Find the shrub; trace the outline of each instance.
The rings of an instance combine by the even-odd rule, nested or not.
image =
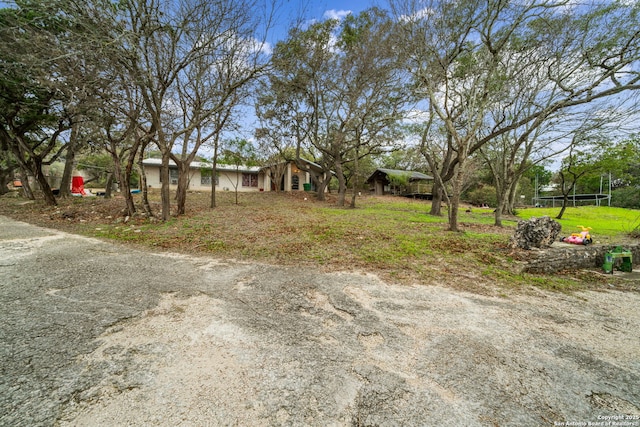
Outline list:
[[[495,207],[497,203],[496,196],[496,189],[492,186],[488,186],[484,185],[486,186],[479,187],[469,192],[465,198],[467,202],[476,205],[480,206],[485,204],[491,207]]]
[[[620,207],[630,209],[640,209],[640,189],[636,187],[626,187],[624,188],[617,189],[612,192],[612,196],[611,205],[616,207]]]

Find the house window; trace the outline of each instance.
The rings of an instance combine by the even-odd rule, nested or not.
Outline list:
[[[243,173],[242,178],[242,186],[245,187],[258,187],[258,174]]]
[[[292,178],[292,190],[299,190],[299,179],[298,175],[293,175]]]
[[[178,183],[178,169],[169,168],[169,176],[170,180],[169,181],[171,185],[177,185]],[[161,184],[162,182],[162,173],[160,170],[160,174],[159,176]]]
[[[212,170],[208,169],[201,169],[201,185],[211,185]],[[215,179],[215,186],[219,185],[219,172],[216,172]]]
[[[176,169],[171,169],[169,170],[170,180],[170,184],[173,185],[177,185],[178,183],[178,170]]]

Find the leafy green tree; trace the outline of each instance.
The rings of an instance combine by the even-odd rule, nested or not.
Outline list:
[[[419,171],[428,173],[429,168],[419,151],[418,147],[402,147],[396,150],[376,156],[375,161],[378,166],[383,168],[399,170],[406,170]]]
[[[484,146],[518,129],[518,134],[509,140],[520,143],[530,139],[534,132],[563,112],[576,112],[588,104],[616,96],[622,97],[639,87],[640,75],[637,70],[640,57],[639,16],[633,4],[618,2],[593,5],[554,3],[543,0],[530,2],[463,0],[449,1],[393,0],[391,6],[405,35],[404,53],[408,59],[408,66],[414,76],[414,96],[421,101],[425,116],[422,137],[423,146],[432,147],[431,141],[437,142],[439,146],[424,150],[439,188],[450,182],[449,209],[449,229],[458,231],[457,217],[459,200],[469,159]],[[431,138],[435,131],[445,134],[440,138]],[[531,91],[530,86],[543,89]]]
[[[295,158],[299,169],[309,172],[316,185],[318,200],[324,200],[326,189],[331,177],[332,159],[315,147],[324,147],[329,145],[326,121],[323,105],[328,86],[324,84],[327,78],[335,68],[332,62],[333,54],[333,33],[337,25],[337,21],[326,21],[315,23],[305,30],[298,28],[291,29],[286,40],[277,44],[273,52],[272,61],[273,68],[269,74],[257,100],[256,111],[261,121],[263,134],[278,132],[287,140],[291,140],[295,148]],[[316,173],[301,162],[304,154],[321,167],[322,172]]]
[[[74,156],[79,147],[78,136],[82,122],[86,120],[86,114],[96,106],[95,86],[100,77],[99,55],[85,44],[80,36],[83,31],[74,18],[63,9],[64,1],[47,2],[26,0],[16,0],[11,8],[0,9],[0,88],[0,137],[23,169],[33,175],[47,204],[54,205],[56,201],[43,169],[64,155],[68,165],[62,192],[64,193],[70,178]]]
[[[56,52],[55,46],[59,45],[56,35],[60,26],[67,25],[27,2],[17,4],[14,8],[0,9],[0,139],[2,146],[8,148],[21,168],[33,174],[42,192],[47,205],[55,205],[56,201],[42,167],[51,163],[60,156],[64,149],[58,137],[70,127],[70,120],[62,107],[65,100],[63,92],[56,90],[57,83],[51,81],[51,71],[56,69],[56,62],[47,63],[46,59]],[[44,56],[45,45],[51,45],[51,50]],[[30,55],[23,54],[31,51]]]
[[[553,171],[546,169],[544,165],[540,164],[534,164],[527,168],[525,172],[523,173],[523,177],[527,178],[531,181],[535,183],[536,182],[539,187],[538,190],[542,187],[547,185],[550,183],[553,176]]]
[[[636,136],[617,141],[603,140],[592,148],[592,152],[594,156],[594,168],[584,176],[581,182],[584,193],[595,193],[606,192],[606,188],[601,188],[606,184],[608,188],[609,184],[613,190],[630,186],[634,187],[640,184],[640,177],[638,174],[640,166],[640,139]]]
[[[356,177],[353,182],[357,182],[360,174],[358,164],[365,157],[384,152],[394,145],[401,106],[408,100],[403,94],[402,73],[394,47],[396,42],[393,24],[385,12],[374,8],[349,17],[342,22],[331,20],[315,23],[303,30],[298,28],[291,30],[287,39],[276,46],[273,58],[274,69],[258,106],[258,113],[266,127],[287,129],[290,136],[296,143],[297,159],[302,152],[312,153],[314,159],[323,169],[323,173],[313,176],[318,188],[318,199],[324,199],[324,190],[333,172],[338,179],[338,205],[344,205],[348,179],[347,168]],[[300,163],[299,168],[311,172]],[[355,198],[350,205],[355,206]]]
[[[406,191],[407,187],[409,186],[411,174],[408,172],[406,173],[399,173],[387,174],[388,179],[391,187],[397,192],[402,192]]]
[[[497,203],[496,196],[496,190],[494,187],[486,185],[482,185],[469,192],[467,197],[467,201],[472,204],[477,206],[481,206],[486,205],[491,207],[495,207]]]

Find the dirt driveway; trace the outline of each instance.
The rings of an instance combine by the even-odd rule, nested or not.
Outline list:
[[[137,251],[111,244],[35,227],[0,216],[0,426],[62,425],[131,426],[273,425],[500,426],[615,425],[640,426],[640,293],[588,292],[569,296],[532,290],[530,295],[491,297],[454,291],[444,285],[395,286],[369,274],[325,273],[315,271]]]

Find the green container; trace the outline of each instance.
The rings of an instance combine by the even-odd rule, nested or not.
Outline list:
[[[311,184],[309,183],[304,183],[303,185],[304,191],[311,191]]]
[[[625,250],[622,247],[618,246],[614,249],[606,253],[603,265],[603,269],[605,273],[609,273],[613,274],[615,260],[619,257],[622,262],[618,269],[624,272],[632,272],[633,266],[632,255],[631,251]]]

